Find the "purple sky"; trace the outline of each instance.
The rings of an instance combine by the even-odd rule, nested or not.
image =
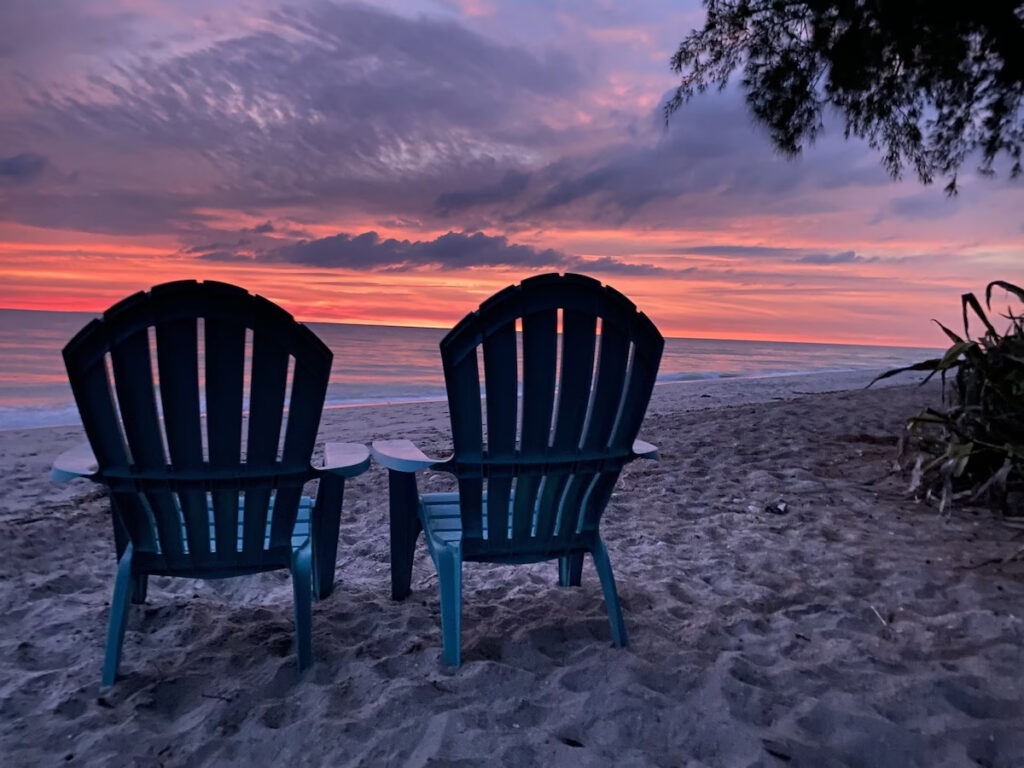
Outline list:
[[[796,162],[780,158],[750,118],[736,89],[706,95],[680,110],[666,129],[660,106],[677,81],[667,63],[678,42],[704,17],[697,2],[388,2],[374,4],[76,0],[3,0],[0,29],[0,306],[100,309],[123,294],[173,276],[228,279],[278,299],[301,318],[446,325],[490,292],[536,271],[584,270],[625,290],[670,334],[943,344],[928,318],[956,321],[959,294],[995,279],[1021,280],[1024,203],[1021,182],[983,179],[964,168],[959,198],[949,199],[938,186],[889,180],[876,154],[835,126]],[[413,312],[405,303],[416,294],[424,297]]]

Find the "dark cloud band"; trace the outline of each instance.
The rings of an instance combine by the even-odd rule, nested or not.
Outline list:
[[[527,245],[510,243],[505,236],[481,233],[449,232],[433,240],[414,241],[391,238],[383,239],[376,232],[371,231],[356,235],[343,233],[314,240],[303,240],[287,245],[252,251],[226,248],[224,242],[189,248],[187,253],[199,253],[201,259],[219,261],[249,260],[262,262],[283,263],[332,269],[405,271],[423,267],[442,269],[461,269],[481,267],[510,267],[536,270],[548,268],[624,274],[658,274],[668,271],[655,265],[630,263],[606,257],[589,259],[569,255],[553,249],[540,249]]]

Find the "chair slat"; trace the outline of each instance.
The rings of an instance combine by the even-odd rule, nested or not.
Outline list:
[[[217,559],[223,559],[238,551],[237,530],[239,523],[239,517],[240,497],[238,491],[228,490],[210,491],[210,503],[213,509],[213,518],[215,529],[214,546]]]
[[[102,467],[128,467],[129,459],[103,358],[99,362],[73,374],[69,373],[69,377],[85,430],[96,457]],[[68,363],[70,372],[72,363]]]
[[[330,352],[324,347],[325,356],[315,361],[304,361],[297,359],[294,369],[285,438],[282,454],[282,464],[288,467],[307,465],[314,446],[327,387],[331,362]]]
[[[555,430],[553,446],[561,451],[577,449],[586,416],[594,364],[596,327],[596,316],[568,309],[563,312],[563,349]]]
[[[240,459],[246,326],[230,318],[218,317],[205,319],[205,381],[209,461],[212,467],[223,468],[239,465]]]
[[[197,471],[203,466],[197,342],[197,324],[195,318],[182,318],[156,324],[157,360],[160,378],[160,391],[170,462],[175,470]],[[191,556],[202,563],[210,550],[207,503],[204,493],[194,491],[180,494],[179,499],[186,528],[185,536]]]
[[[553,448],[560,458],[578,451],[580,437],[585,423],[593,374],[597,318],[592,314],[566,308],[563,313],[562,357],[554,431]],[[565,473],[552,473],[547,477],[538,507],[536,537],[543,540],[551,537],[555,532],[569,475]]]
[[[253,336],[247,451],[247,464],[254,468],[270,467],[276,462],[281,430],[289,359],[288,351],[267,335],[256,332]]]
[[[487,425],[488,429],[487,448],[489,458],[511,459],[515,453],[517,420],[518,410],[517,351],[515,325],[509,322],[483,340],[483,352],[486,390]]]
[[[627,388],[623,399],[618,421],[614,428],[609,443],[611,449],[621,453],[630,449],[640,429],[654,387],[661,354],[661,347],[641,341],[634,344],[634,353],[627,379]]]
[[[489,459],[506,459],[511,461],[515,457],[518,404],[517,350],[515,326],[511,321],[485,338],[483,342],[483,352],[486,395],[487,429],[487,454]],[[487,510],[489,539],[508,539],[508,525],[509,503],[512,482],[512,472],[497,473],[488,479],[487,487],[488,493]]]
[[[562,515],[554,535],[571,536],[576,532],[580,523],[583,513],[583,505],[588,496],[592,486],[599,475],[594,472],[585,472],[574,475],[568,482],[565,489]]]
[[[610,433],[616,421],[624,385],[624,379],[630,344],[629,337],[616,325],[610,322],[602,322],[596,379],[593,383],[593,391],[580,442],[583,452],[596,452],[607,450]],[[569,534],[576,530],[583,511],[581,507],[596,479],[596,475],[591,472],[574,474],[567,482],[563,491],[562,512],[557,524],[551,531],[553,535]]]
[[[594,385],[594,392],[581,444],[584,451],[598,451],[607,449],[612,428],[617,418],[624,386],[630,343],[628,335],[619,327],[610,323],[604,323],[602,327],[597,375]]]
[[[600,473],[595,479],[587,497],[586,502],[577,522],[577,530],[586,531],[597,531],[600,519],[611,497],[615,485],[621,472],[621,468]]]
[[[111,359],[122,423],[131,453],[133,467],[139,470],[152,470],[165,469],[167,465],[156,402],[149,338],[146,328],[127,335],[111,347]],[[184,549],[178,506],[170,492],[153,491],[144,495],[159,536],[159,546],[166,556],[173,558],[180,557]]]
[[[240,466],[245,344],[245,325],[233,318],[208,316],[204,319],[207,423],[209,462],[211,469],[225,469]],[[235,550],[237,546],[235,530],[238,523],[238,494],[224,491],[211,493],[217,530],[216,547],[219,558],[223,553]]]
[[[261,551],[265,546],[266,529],[270,506],[271,496],[271,489],[269,485],[261,487],[250,487],[245,490],[242,523],[242,552],[253,553]]]
[[[527,314],[523,319],[523,420],[520,452],[524,460],[536,460],[545,456],[548,450],[554,402],[558,345],[556,308]],[[520,541],[531,535],[540,477],[532,475],[517,478],[513,517],[513,538]]]
[[[279,488],[274,495],[270,535],[270,546],[286,546],[291,539],[293,529],[298,511],[301,498],[301,487]]]
[[[579,451],[580,437],[587,419],[587,405],[590,401],[590,392],[594,371],[594,356],[597,334],[597,317],[593,314],[573,309],[565,309],[562,313],[562,368],[558,388],[558,410],[555,415],[553,447],[560,458]],[[566,473],[553,473],[548,475],[538,508],[537,519],[537,539],[544,541],[555,535],[562,515],[563,500],[571,476]]]
[[[205,565],[211,555],[209,530],[210,518],[206,493],[199,490],[187,490],[178,493],[183,520],[185,524],[185,533],[190,555],[198,565]]]
[[[177,469],[197,469],[203,464],[197,343],[197,325],[194,318],[184,318],[172,322],[160,323],[156,325],[157,358],[160,378],[160,391],[171,464]]]
[[[475,477],[465,477],[459,476],[458,481],[459,495],[464,535],[469,538],[478,539],[483,538],[483,482],[481,478]],[[508,540],[503,532],[502,539]],[[492,532],[488,531],[489,537]]]
[[[111,492],[111,503],[128,533],[137,551],[145,551],[154,552],[158,550],[157,533],[146,509],[141,496],[135,493],[129,493]]]
[[[454,447],[457,454],[467,462],[481,461],[483,457],[481,400],[479,373],[476,355],[467,355],[450,371],[445,360],[447,386],[449,394]],[[466,536],[477,538],[482,537],[482,501],[483,485],[479,478],[459,478],[460,501],[462,505],[464,532]]]
[[[309,466],[309,458],[313,449],[327,387],[332,355],[321,343],[317,356],[304,361],[297,359],[294,368],[286,431],[281,462],[282,467]],[[272,543],[286,541],[296,518],[302,488],[277,490],[273,506],[273,515],[271,539]]]
[[[252,345],[252,365],[250,375],[250,391],[246,462],[248,466],[272,471],[276,462],[281,429],[289,358],[287,350],[278,344],[274,337],[254,330]],[[269,484],[263,488],[250,486],[245,490],[243,552],[253,552],[263,550],[271,495]]]
[[[148,334],[144,329],[130,335],[111,347],[111,359],[122,423],[132,456],[132,463],[139,468],[153,469],[165,467],[167,463],[163,448],[155,396]]]
[[[447,386],[450,394],[449,401],[458,404],[450,409],[453,429],[453,441],[456,453],[467,462],[480,461],[483,455],[482,424],[480,405],[481,394],[477,360],[476,355],[469,355],[460,362],[454,370],[446,373]]]
[[[532,456],[546,451],[549,441],[556,383],[556,372],[558,338],[557,333],[557,310],[552,309],[530,314],[523,318],[523,402],[522,451]]]
[[[566,487],[571,477],[569,473],[563,472],[553,473],[546,475],[537,510],[536,537],[540,540],[549,539],[554,534],[560,518],[562,506],[562,501]]]

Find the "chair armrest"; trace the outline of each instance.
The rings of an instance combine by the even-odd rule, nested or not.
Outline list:
[[[657,461],[659,458],[657,447],[642,440],[638,439],[633,442],[632,451],[635,457],[640,458],[645,458]]]
[[[390,470],[410,473],[444,464],[448,459],[432,459],[426,456],[412,441],[404,439],[396,440],[379,440],[372,443],[371,450],[372,456],[379,463]]]
[[[369,466],[370,462],[369,451],[365,445],[358,443],[329,442],[325,444],[324,455],[324,466],[318,471],[336,475],[346,478],[354,477],[364,472]]]
[[[52,482],[65,482],[80,477],[93,479],[98,471],[98,463],[89,443],[85,442],[60,454],[54,462],[50,476]]]

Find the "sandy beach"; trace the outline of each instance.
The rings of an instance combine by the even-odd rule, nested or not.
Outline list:
[[[904,419],[940,397],[937,384],[864,387],[870,373],[829,374],[668,384],[657,387],[641,436],[661,448],[660,463],[637,461],[625,470],[602,522],[631,640],[627,649],[613,648],[597,575],[587,560],[581,588],[559,589],[556,564],[509,567],[468,564],[464,572],[462,668],[443,667],[436,575],[421,543],[408,600],[390,601],[386,473],[378,465],[346,486],[335,593],[312,609],[316,664],[302,676],[297,673],[290,582],[286,572],[222,581],[151,579],[148,603],[131,609],[119,682],[101,689],[99,681],[115,565],[107,502],[102,489],[86,481],[54,486],[47,477],[54,456],[83,440],[79,427],[0,431],[0,570],[0,766],[82,765],[613,766],[870,768],[1011,767],[1024,765],[1024,563],[1001,561],[1024,544],[1024,534],[979,509],[957,508],[948,518],[906,495],[907,478],[893,472],[896,438]],[[445,455],[451,442],[444,402],[325,410],[320,441],[411,437],[431,455]],[[420,489],[448,489],[448,478],[426,474]]]

